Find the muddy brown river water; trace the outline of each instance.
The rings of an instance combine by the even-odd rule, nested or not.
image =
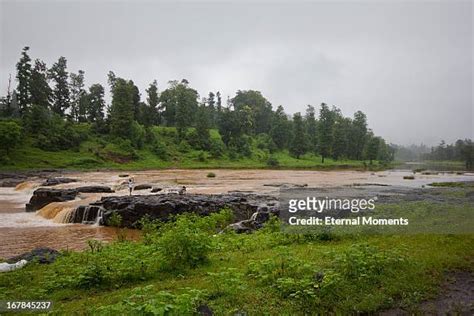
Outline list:
[[[125,182],[129,176],[133,178],[135,184],[148,184],[163,188],[163,192],[173,191],[185,184],[187,191],[193,193],[216,194],[232,192],[250,192],[272,194],[278,194],[280,184],[305,184],[309,187],[329,187],[358,184],[378,184],[418,188],[433,182],[450,181],[474,181],[474,174],[464,174],[442,173],[426,175],[416,174],[415,180],[404,180],[402,176],[411,175],[411,171],[401,170],[393,170],[378,172],[343,171],[243,170],[166,170],[122,172],[117,171],[91,172],[65,172],[63,176],[77,179],[78,182],[58,185],[54,188],[72,188],[85,185],[107,185],[117,191],[111,195],[121,195],[128,194]],[[113,228],[94,225],[70,224],[61,223],[61,214],[72,208],[94,201],[107,194],[82,194],[74,201],[62,203],[53,203],[35,213],[26,213],[24,208],[36,188],[40,187],[44,179],[33,178],[13,188],[0,188],[0,257],[7,258],[38,247],[78,250],[87,247],[87,240],[92,239],[107,241],[116,239],[116,232]],[[128,235],[130,239],[139,239],[139,231],[129,230]],[[135,194],[149,194],[149,190],[136,191]],[[216,177],[212,178],[206,177],[209,172],[215,173]]]

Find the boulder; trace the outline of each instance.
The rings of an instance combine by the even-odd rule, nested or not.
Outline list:
[[[78,193],[75,189],[59,189],[43,188],[39,188],[33,192],[33,195],[30,200],[26,205],[26,211],[29,212],[37,211],[48,204],[54,202],[63,202],[75,199]]]
[[[155,193],[159,192],[163,190],[163,188],[157,187],[153,187],[151,191],[149,192],[154,193]]]
[[[54,178],[49,178],[45,180],[42,184],[42,186],[52,186],[65,183],[77,182],[77,179],[68,178],[58,177],[52,177]]]
[[[48,264],[54,262],[59,255],[60,254],[57,250],[44,247],[46,248],[36,248],[30,251],[14,257],[7,259],[7,262],[12,263],[17,262],[21,260],[26,260],[29,262],[36,261],[42,264]]]
[[[76,191],[80,193],[112,193],[116,192],[109,187],[107,186],[85,186],[81,187],[75,188]]]
[[[152,185],[150,184],[140,184],[135,186],[134,185],[134,190],[143,190],[152,189]]]
[[[0,187],[15,187],[19,184],[27,180],[27,176],[21,174],[9,173],[1,173],[0,176]]]
[[[42,208],[48,204],[54,202],[63,202],[75,199],[79,193],[111,193],[115,192],[109,187],[105,186],[86,186],[70,189],[41,188],[34,191],[33,195],[30,199],[29,203],[26,204],[26,211],[31,212],[36,211]]]

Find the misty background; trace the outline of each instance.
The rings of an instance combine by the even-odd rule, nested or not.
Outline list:
[[[0,5],[0,95],[6,95],[9,74],[15,77],[15,67],[24,46],[30,46],[31,59],[42,58],[50,67],[61,55],[67,58],[69,72],[85,71],[86,86],[95,83],[107,84],[107,74],[110,69],[121,77],[132,79],[142,92],[156,78],[160,91],[166,89],[169,80],[186,78],[203,98],[211,91],[220,91],[224,100],[235,95],[236,90],[260,90],[274,106],[283,105],[287,113],[304,112],[307,104],[318,106],[322,102],[340,107],[346,117],[358,110],[365,112],[375,133],[394,143],[436,145],[443,139],[448,143],[460,138],[474,138],[473,89],[473,6],[471,1],[432,1],[403,2],[399,1],[301,2],[203,2],[85,1],[2,1]]]

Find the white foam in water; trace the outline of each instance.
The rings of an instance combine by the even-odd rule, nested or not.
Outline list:
[[[0,228],[21,228],[34,227],[57,226],[61,226],[66,224],[55,223],[51,220],[49,220],[42,217],[33,212],[29,213],[30,212],[23,212],[19,213],[7,213],[1,214]]]

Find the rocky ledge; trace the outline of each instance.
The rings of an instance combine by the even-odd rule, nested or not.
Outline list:
[[[63,202],[71,200],[74,200],[79,193],[111,193],[115,192],[109,187],[105,186],[86,186],[70,189],[40,188],[34,191],[29,203],[26,204],[26,211],[29,212],[37,211],[48,204],[54,202]]]
[[[146,195],[116,196],[102,197],[101,200],[91,204],[87,207],[79,207],[75,213],[88,212],[88,208],[94,208],[94,212],[90,213],[97,213],[96,207],[101,209],[102,218],[100,223],[106,226],[114,211],[122,216],[122,224],[127,227],[136,227],[136,222],[140,220],[143,216],[147,215],[152,219],[167,220],[173,215],[191,212],[200,215],[208,215],[226,208],[230,209],[234,214],[235,220],[240,222],[231,227],[238,232],[250,231],[260,227],[270,217],[270,213],[278,214],[278,201],[276,197],[270,196],[247,194],[229,194],[215,195],[193,194],[177,195],[179,194],[161,194],[157,195]],[[85,217],[80,214],[76,214],[75,219],[81,220]]]

